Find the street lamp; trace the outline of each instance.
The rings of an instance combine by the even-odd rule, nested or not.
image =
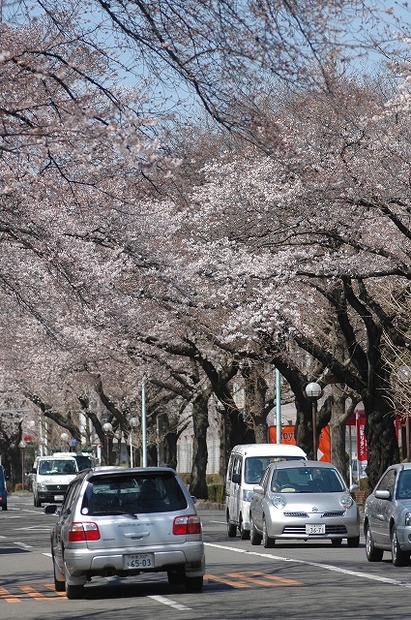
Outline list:
[[[407,365],[402,365],[397,369],[397,374],[398,378],[408,385],[410,384],[411,380],[411,367]],[[406,448],[406,459],[409,463],[411,459],[410,450],[410,416],[406,414],[405,421]]]
[[[62,451],[64,451],[63,449],[63,445],[65,449],[68,441],[69,437],[69,436],[66,432],[62,432],[60,436],[62,444]]]
[[[102,429],[106,436],[106,462],[108,466],[110,463],[110,459],[109,440],[109,436],[112,434],[113,428],[112,424],[109,422],[107,422],[103,424]]]
[[[316,430],[317,420],[317,402],[320,397],[322,393],[322,389],[320,385],[315,382],[311,382],[306,386],[305,391],[307,398],[311,401],[312,405],[312,425],[313,447],[313,456],[314,460],[317,460],[317,434]]]
[[[137,417],[132,417],[130,420],[130,430],[129,439],[130,447],[129,445],[130,453],[130,467],[134,467],[134,456],[133,437],[133,433],[135,428],[139,425],[139,421]]]

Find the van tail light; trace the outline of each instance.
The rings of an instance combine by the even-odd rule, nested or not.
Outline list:
[[[201,534],[202,530],[201,522],[200,518],[196,515],[188,515],[184,516],[174,517],[173,528],[173,535],[182,535]]]
[[[98,527],[96,523],[92,522],[73,522],[69,531],[68,536],[68,540],[71,542],[79,542],[96,541],[100,539],[100,532]]]

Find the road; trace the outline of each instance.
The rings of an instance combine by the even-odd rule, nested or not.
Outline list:
[[[392,566],[389,553],[385,553],[383,563],[369,564],[365,557],[363,541],[358,549],[350,549],[345,544],[334,548],[329,542],[277,544],[273,549],[250,545],[250,541],[227,538],[223,511],[201,511],[206,547],[207,572],[203,593],[187,594],[182,588],[169,586],[165,574],[150,574],[133,579],[95,578],[86,587],[84,600],[68,601],[64,593],[54,592],[48,533],[55,517],[44,513],[43,509],[34,507],[31,496],[10,496],[8,511],[0,511],[0,617],[9,620],[51,620],[98,619],[110,620],[114,618],[148,620],[234,619],[249,620],[284,618],[288,620],[332,620],[339,618],[362,620],[367,618],[390,620],[409,617],[411,605],[411,567],[397,568]]]

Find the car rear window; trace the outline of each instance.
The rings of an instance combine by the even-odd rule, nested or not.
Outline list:
[[[181,510],[187,507],[187,500],[173,473],[164,472],[160,474],[142,474],[95,476],[90,479],[84,496],[81,513],[93,515],[130,513],[131,514],[176,511]]]

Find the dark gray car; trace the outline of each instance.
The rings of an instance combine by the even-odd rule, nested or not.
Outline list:
[[[57,521],[51,532],[51,549],[53,562],[55,587],[57,591],[66,591],[68,598],[79,598],[83,596],[84,585],[94,576],[135,576],[141,573],[165,571],[170,584],[184,584],[187,591],[198,592],[202,590],[205,567],[204,549],[201,523],[192,499],[180,477],[169,467],[132,469],[104,467],[80,473],[70,484],[62,507],[52,506],[44,510],[58,513]]]
[[[390,551],[392,556],[392,563],[396,566],[403,566],[409,563],[411,548],[411,463],[401,463],[389,467],[380,479],[372,493],[366,500],[364,510],[364,530],[366,545],[366,555],[369,562],[381,562],[385,550]]]

